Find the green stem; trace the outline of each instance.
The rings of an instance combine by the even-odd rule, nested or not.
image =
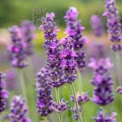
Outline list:
[[[26,88],[23,76],[22,69],[19,69],[18,73],[19,71],[19,78],[22,92],[22,94],[26,100],[27,107],[27,109],[29,105],[28,104],[26,90]],[[29,115],[29,110],[28,112],[28,117]]]
[[[55,94],[57,103],[59,103],[58,96],[57,88],[55,88]],[[60,112],[59,114],[58,112],[58,116],[59,122],[61,122]]]
[[[118,80],[120,87],[122,84],[121,84],[120,71],[120,67],[121,69],[120,64],[120,59],[119,52],[115,52],[116,54],[115,53],[116,62],[115,60],[117,71],[116,73]]]
[[[74,97],[76,105],[77,113],[78,113],[79,121],[82,122],[82,118],[81,118],[78,106],[78,103],[76,99],[75,89],[73,84],[72,82],[71,86]]]

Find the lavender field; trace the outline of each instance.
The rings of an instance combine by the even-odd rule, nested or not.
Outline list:
[[[121,46],[122,34],[121,30],[122,28],[122,12],[121,10],[122,2],[114,0],[106,0],[98,2],[94,0],[81,2],[77,1],[66,2],[66,4],[60,3],[60,5],[54,0],[53,1],[54,5],[47,1],[42,2],[43,6],[34,10],[38,16],[35,19],[35,14],[32,10],[32,16],[31,20],[29,12],[32,6],[39,6],[39,0],[38,4],[31,1],[29,2],[26,1],[25,4],[28,9],[25,13],[20,11],[19,11],[24,2],[20,2],[14,1],[14,3],[8,4],[5,0],[2,5],[8,6],[8,9],[13,10],[17,10],[15,13],[16,17],[12,15],[7,17],[10,21],[13,17],[13,21],[8,22],[5,16],[3,19],[7,21],[0,20],[1,27],[0,30],[0,100],[0,122],[122,122],[122,77],[121,73],[122,65],[122,44]],[[89,8],[91,3],[92,12],[84,9]],[[16,14],[20,12],[20,16]],[[16,8],[18,5],[18,11]],[[23,11],[25,9],[23,5]],[[48,8],[43,8],[45,6]],[[23,18],[26,14],[27,16]]]

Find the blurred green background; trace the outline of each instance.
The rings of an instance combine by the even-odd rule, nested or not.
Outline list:
[[[91,15],[93,14],[97,14],[102,15],[102,14],[104,10],[104,0],[0,0],[0,27],[4,28],[8,28],[8,27],[13,25],[14,24],[21,24],[19,23],[23,20],[31,20],[38,26],[41,22],[40,23],[40,18],[45,15],[45,13],[49,12],[53,12],[52,11],[56,13],[56,21],[58,25],[64,27],[65,25],[65,23],[63,17],[64,16],[66,11],[70,6],[74,6],[78,9],[80,14],[79,17],[83,24],[86,28],[86,30],[89,30],[90,28],[89,20]],[[117,0],[117,3],[122,17],[122,0]]]

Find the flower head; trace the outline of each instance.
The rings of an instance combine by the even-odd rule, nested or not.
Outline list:
[[[3,79],[5,76],[6,75],[0,72],[0,113],[4,111],[6,109],[7,105],[7,100],[9,96],[9,94],[7,90],[5,90],[5,85],[6,85],[4,80]]]
[[[113,84],[112,79],[110,75],[109,70],[112,66],[112,64],[110,62],[109,58],[105,58],[107,59],[102,59],[98,60],[92,59],[90,65],[89,63],[89,67],[92,67],[94,71],[94,76],[91,82],[94,87],[95,87],[94,89],[94,93],[92,101],[96,103],[97,104],[102,105],[106,105],[110,103],[114,100],[113,89]]]
[[[102,109],[100,109],[97,115],[97,117],[93,117],[94,121],[97,122],[116,122],[116,118],[114,117],[116,117],[116,113],[115,112],[111,113],[111,116],[109,117],[108,113],[104,114],[103,113]]]
[[[9,115],[11,122],[31,122],[31,120],[30,119],[26,117],[27,112],[26,101],[22,96],[14,96],[11,106],[11,110],[10,108],[11,112]]]
[[[8,48],[11,53],[12,61],[12,65],[13,67],[22,68],[28,65],[27,64],[25,61],[26,57],[25,50],[25,44],[22,40],[22,33],[21,29],[17,26],[13,26],[13,27],[9,29],[9,31],[11,35],[11,39],[12,43],[9,47],[10,48]]]

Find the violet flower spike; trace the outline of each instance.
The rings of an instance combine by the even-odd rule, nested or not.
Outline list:
[[[113,89],[113,84],[112,79],[110,75],[109,70],[112,66],[112,65],[109,58],[105,58],[107,59],[94,60],[96,59],[91,59],[91,62],[89,63],[89,67],[93,68],[94,72],[94,76],[91,82],[94,87],[95,87],[94,90],[92,101],[97,104],[100,105],[104,105],[102,106],[109,104],[114,100]]]
[[[31,122],[31,120],[30,119],[26,117],[27,112],[26,101],[22,96],[14,96],[11,106],[10,112],[11,111],[9,115],[10,119],[10,122]]]
[[[113,42],[113,43],[112,47],[113,51],[120,51],[122,48],[121,44],[120,43],[122,39],[121,30],[121,26],[119,12],[116,5],[116,1],[114,0],[105,0],[106,4],[106,10],[103,15],[104,16],[108,19],[107,20],[108,33],[110,36],[109,40],[112,42]]]
[[[7,90],[5,90],[5,86],[6,86],[5,82],[3,78],[5,77],[5,74],[4,74],[0,72],[0,114],[6,109],[7,105],[7,100],[9,96],[9,94]]]
[[[97,15],[92,15],[91,17],[91,21],[90,19],[92,29],[96,37],[101,37],[103,33],[103,27],[101,17]]]
[[[38,74],[37,72],[36,85],[37,89],[36,87],[37,95],[37,109],[38,113],[42,116],[46,116],[54,111],[51,106],[52,102],[53,104],[52,90],[52,86],[50,84],[51,80],[50,82],[50,73],[47,68],[42,68],[40,72]]]
[[[12,62],[11,63],[13,67],[19,68],[23,68],[27,66],[27,63],[25,61],[26,57],[25,50],[25,44],[22,40],[22,33],[21,29],[17,26],[13,26],[13,27],[9,29],[9,30],[11,37],[12,44],[8,47],[8,49],[11,53]]]
[[[23,36],[23,40],[25,44],[25,53],[29,56],[31,56],[33,53],[33,42],[32,42],[35,37],[35,35],[33,33],[35,29],[35,27],[32,22],[28,21],[23,21],[21,25],[21,28]]]
[[[73,42],[73,47],[77,54],[76,61],[80,70],[81,69],[84,67],[85,67],[86,63],[84,59],[85,57],[85,55],[83,51],[82,50],[83,47],[86,41],[86,37],[83,37],[82,32],[84,29],[84,27],[82,26],[80,21],[78,19],[77,21],[78,14],[78,10],[74,7],[70,7],[68,11],[66,12],[66,16],[64,17],[67,25],[66,29],[66,33],[69,34],[67,35],[71,37],[73,41],[72,44]]]
[[[112,112],[110,117],[107,112],[105,115],[102,110],[103,109],[100,109],[97,115],[97,117],[93,117],[94,121],[97,122],[117,122],[116,117],[117,113],[113,112],[113,114]]]

